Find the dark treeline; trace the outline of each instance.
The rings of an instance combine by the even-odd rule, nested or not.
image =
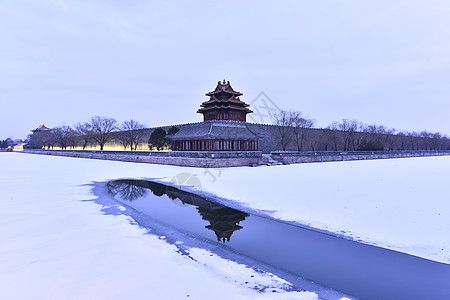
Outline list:
[[[160,150],[169,146],[167,135],[175,133],[178,129],[172,126],[167,130],[160,128],[155,136],[154,129],[149,129],[144,125],[133,119],[127,120],[120,124],[116,119],[99,116],[94,116],[89,121],[81,123],[77,123],[72,126],[62,125],[51,129],[45,128],[42,130],[37,130],[28,136],[28,142],[25,148],[38,149],[52,149],[55,147],[59,147],[63,149],[73,149],[80,146],[84,151],[88,146],[93,147],[99,146],[101,151],[108,142],[109,143],[122,146],[124,150],[137,150],[138,146],[146,144],[150,150],[154,148]]]
[[[12,140],[8,138],[9,139],[1,140],[0,141],[0,149],[5,149],[11,147],[9,146],[13,146],[13,142]]]
[[[450,139],[443,134],[425,131],[419,132],[404,132],[393,129],[389,129],[382,125],[370,125],[359,122],[355,120],[344,119],[340,122],[334,122],[326,128],[322,129],[313,128],[314,120],[302,116],[301,112],[286,111],[282,111],[275,115],[275,125],[277,125],[277,129],[281,150],[300,151],[378,151],[401,150],[450,150]]]

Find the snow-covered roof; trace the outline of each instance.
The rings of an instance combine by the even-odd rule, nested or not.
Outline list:
[[[258,139],[258,136],[254,133],[247,127],[245,123],[237,121],[221,120],[215,120],[213,121],[207,121],[194,124],[188,125],[181,127],[179,131],[170,138],[174,140],[189,139]]]
[[[37,128],[33,130],[32,131],[32,132],[41,131],[48,131],[52,129],[47,127],[43,124],[41,125]]]

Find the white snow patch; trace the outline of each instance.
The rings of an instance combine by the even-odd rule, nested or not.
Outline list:
[[[244,265],[233,262],[222,258],[204,249],[196,248],[190,248],[188,252],[189,256],[190,257],[201,264],[213,274],[217,276],[225,278],[230,282],[244,286],[270,294],[270,299],[318,299],[316,293],[306,292],[300,292],[294,291],[288,292],[284,291],[292,287],[290,283],[270,273],[264,272],[258,272]]]
[[[226,260],[222,259],[216,255],[204,249],[194,248],[189,248],[189,256],[191,257],[208,268],[214,273],[219,274],[224,277],[239,283],[241,284],[245,284],[259,290],[262,290],[266,288],[282,288],[286,289],[290,287],[290,284],[286,281],[281,279],[270,273],[258,273],[244,265],[239,264]]]
[[[270,274],[257,276],[251,283],[259,287],[269,284],[277,292],[260,292],[240,282],[253,270],[215,256],[204,258],[201,250],[191,249],[191,253],[198,261],[179,254],[175,245],[171,245],[157,236],[147,234],[147,230],[134,225],[126,215],[105,215],[100,212],[101,207],[93,202],[82,202],[93,198],[89,184],[93,181],[100,181],[125,177],[162,177],[169,178],[186,169],[174,167],[133,164],[116,162],[8,153],[0,153],[0,164],[4,171],[0,173],[1,206],[0,215],[0,278],[2,299],[186,299],[255,299],[317,299],[316,294],[308,292],[286,292],[281,289],[286,283]]]

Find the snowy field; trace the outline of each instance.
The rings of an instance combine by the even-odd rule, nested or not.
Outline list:
[[[3,171],[0,177],[1,204],[0,221],[0,299],[229,299],[317,299],[316,293],[289,291],[289,283],[271,274],[256,272],[249,267],[225,260],[202,249],[190,248],[189,257],[176,252],[177,248],[164,241],[163,237],[151,235],[145,230],[133,224],[124,216],[103,215],[100,211],[101,207],[93,202],[81,202],[93,198],[90,182],[125,177],[140,177],[171,176],[181,172],[181,168],[94,160],[42,156],[14,153],[0,153],[0,163]],[[264,292],[257,291],[265,288]]]
[[[0,153],[0,164],[4,170],[0,176],[1,203],[0,230],[0,282],[2,299],[176,299],[318,299],[312,292],[286,292],[287,282],[270,274],[262,274],[242,265],[222,259],[201,249],[191,249],[190,258],[178,254],[174,246],[134,225],[124,216],[103,215],[98,204],[79,200],[92,200],[91,183],[121,178],[155,178],[159,181],[186,185],[185,189],[216,195],[226,204],[236,207],[247,207],[280,219],[291,221],[354,239],[445,263],[450,263],[450,199],[447,186],[450,178],[450,157],[437,157],[325,163],[249,168],[207,169],[129,163],[13,153]],[[259,293],[252,287],[271,287]]]

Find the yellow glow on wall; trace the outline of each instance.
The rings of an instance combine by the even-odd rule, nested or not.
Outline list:
[[[118,144],[106,144],[103,149],[104,150],[117,151],[124,151],[124,147]],[[137,151],[149,151],[148,145],[147,144],[138,145],[136,152]],[[98,145],[94,146],[92,145],[88,145],[84,150],[100,150],[100,148]],[[82,150],[84,149],[80,146],[79,146],[72,148],[68,147],[68,148],[64,150]],[[63,150],[61,147],[55,147],[57,146],[53,147],[53,150]],[[165,147],[162,151],[171,151],[169,147]],[[130,147],[127,147],[125,151],[130,151]],[[151,150],[154,151],[158,151],[155,149]]]

